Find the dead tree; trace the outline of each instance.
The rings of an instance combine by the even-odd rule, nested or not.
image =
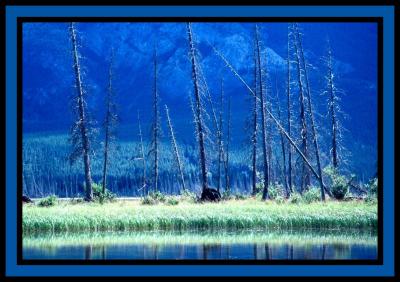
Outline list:
[[[295,142],[292,138],[287,132],[281,124],[271,112],[267,108],[266,111],[269,116],[278,128],[279,131],[282,132],[290,144],[300,156],[303,161],[311,171],[314,176],[319,180],[319,175],[313,167],[307,157],[303,154],[301,149],[297,146]],[[213,46],[211,46],[215,53],[225,64],[227,68],[231,71],[234,76],[238,78],[241,83],[245,86],[250,94],[254,97],[256,96],[254,92],[251,88],[242,77],[234,68],[230,62]],[[331,192],[324,186],[325,192],[332,196]],[[257,97],[257,99],[260,103],[261,99]]]
[[[295,62],[296,64],[299,93],[300,115],[300,124],[301,144],[302,152],[307,159],[309,155],[308,152],[308,146],[307,137],[308,133],[306,117],[306,99],[304,93],[305,88],[303,84],[300,50],[299,49],[298,42],[295,37],[294,43],[295,55]],[[301,182],[301,192],[310,185],[310,175],[307,166],[303,163],[302,169]]]
[[[76,120],[71,129],[71,142],[73,147],[73,151],[70,155],[70,161],[73,163],[79,157],[83,158],[85,177],[85,200],[90,201],[93,199],[92,184],[90,161],[90,142],[89,137],[91,133],[90,123],[87,114],[87,108],[85,99],[86,93],[83,86],[80,62],[80,56],[78,50],[77,34],[75,24],[71,22],[69,27],[70,37],[72,44],[73,66],[75,79],[76,95],[72,101],[73,109],[76,116]]]
[[[258,83],[257,77],[258,72],[257,55],[257,51],[256,44],[255,42],[254,55],[254,92],[255,94],[253,98],[252,97],[253,102],[252,109],[252,134],[251,138],[252,148],[252,196],[256,195],[257,191],[257,148],[258,126],[258,112],[257,81]]]
[[[112,87],[113,75],[113,68],[114,52],[113,50],[110,61],[109,72],[109,82],[108,89],[106,97],[106,114],[105,119],[103,124],[105,132],[104,153],[103,173],[102,184],[102,191],[104,195],[106,189],[106,185],[107,171],[109,159],[108,159],[110,148],[112,142],[115,137],[115,131],[114,133],[115,128],[118,118],[116,112],[116,105],[114,101],[115,97],[115,94]]]
[[[280,136],[283,164],[283,177],[286,193],[287,197],[289,197],[290,193],[290,192],[287,179],[286,171],[286,151],[283,133],[281,132],[280,131]],[[277,84],[277,79],[275,75],[275,89],[276,101],[278,114],[278,118],[281,122],[281,113],[280,102]]]
[[[192,77],[194,89],[194,101],[193,106],[196,128],[196,132],[198,144],[199,153],[200,169],[200,177],[202,188],[202,193],[201,198],[204,199],[208,189],[207,174],[206,156],[205,143],[205,127],[203,117],[203,107],[200,95],[198,72],[198,68],[197,64],[195,46],[193,41],[192,34],[191,23],[187,23],[187,29],[189,45],[189,54],[192,67]]]
[[[309,116],[311,124],[311,130],[316,157],[318,173],[320,176],[319,181],[321,192],[321,199],[325,202],[325,196],[323,180],[321,164],[320,159],[320,154],[318,140],[314,118],[313,106],[312,102],[311,93],[311,89],[308,75],[307,64],[304,54],[304,50],[302,44],[302,39],[298,29],[298,25],[295,23],[295,35],[296,39],[295,39],[298,43],[302,65],[303,67],[307,92],[306,90],[308,104]]]
[[[328,47],[326,61],[327,73],[326,78],[327,82],[328,100],[328,112],[330,117],[331,129],[331,150],[332,164],[334,169],[337,169],[338,165],[338,130],[339,126],[337,118],[337,113],[339,110],[337,91],[334,83],[333,60],[332,50],[328,39]]]
[[[137,113],[138,123],[139,134],[140,142],[140,155],[139,159],[143,160],[142,161],[143,172],[142,179],[142,186],[139,190],[143,189],[143,193],[144,195],[146,191],[145,190],[147,185],[146,172],[146,162],[144,146],[142,133],[141,124],[140,113],[138,109]]]
[[[161,132],[160,120],[159,105],[159,96],[157,86],[157,52],[155,47],[153,57],[154,65],[153,100],[153,113],[152,136],[152,140],[151,145],[152,145],[151,149],[149,153],[153,154],[153,179],[154,191],[158,191],[159,189],[159,140]]]
[[[220,102],[220,108],[219,115],[217,136],[218,146],[218,161],[217,182],[217,190],[219,193],[221,186],[221,164],[223,161],[224,156],[223,143],[223,136],[222,132],[223,117],[222,119],[223,113],[223,104],[224,98],[223,83],[223,79],[221,79],[221,83]]]
[[[169,110],[167,106],[168,105],[165,105],[165,109],[166,113],[167,121],[168,126],[170,135],[172,148],[180,178],[182,189],[182,191],[185,190],[185,183],[183,171],[183,165],[180,157],[178,148],[171,120],[169,114]]]
[[[287,116],[288,135],[291,136],[291,75],[290,66],[291,68],[290,59],[290,37],[291,33],[290,31],[290,27],[288,24],[288,32],[287,53]],[[289,190],[291,194],[293,192],[292,179],[292,150],[291,146],[288,146],[288,170],[287,175]]]
[[[227,130],[226,145],[225,160],[224,164],[225,172],[225,191],[228,193],[230,193],[230,187],[229,168],[229,152],[230,148],[231,130],[231,99],[229,96],[228,100],[228,104],[227,115],[228,113],[227,122]]]
[[[263,160],[264,172],[264,183],[262,199],[265,200],[268,198],[269,170],[268,165],[269,167],[268,161],[267,144],[266,114],[266,103],[265,99],[266,95],[264,93],[264,87],[262,71],[261,55],[260,44],[259,33],[257,24],[255,28],[256,45],[257,55],[258,75],[259,91],[261,111],[261,119],[262,141]]]

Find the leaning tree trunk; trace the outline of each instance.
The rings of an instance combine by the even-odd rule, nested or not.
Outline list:
[[[85,200],[90,202],[93,198],[92,185],[91,171],[90,164],[90,153],[88,132],[87,123],[87,118],[85,110],[84,92],[83,87],[80,68],[79,56],[77,46],[77,37],[75,28],[74,23],[70,23],[70,37],[72,42],[73,52],[74,65],[75,79],[75,83],[77,90],[77,103],[79,123],[80,134],[82,146],[82,151],[84,167],[85,175]]]
[[[182,191],[185,190],[185,183],[183,171],[183,167],[179,153],[178,148],[176,141],[175,136],[173,129],[172,123],[169,114],[169,110],[167,106],[168,105],[165,105],[165,109],[166,113],[168,127],[170,132],[171,143],[174,155],[180,178],[181,185],[182,187]]]
[[[268,190],[269,178],[268,171],[269,173],[268,165],[269,167],[268,160],[267,148],[266,123],[266,106],[265,95],[263,92],[262,66],[261,63],[260,44],[259,39],[258,28],[256,25],[256,37],[257,59],[257,63],[259,67],[258,75],[259,81],[261,111],[262,135],[262,149],[263,153],[264,173],[264,185],[262,199],[265,200],[268,198]]]
[[[302,44],[302,40],[298,30],[297,23],[296,25],[295,35],[299,45],[299,48],[303,66],[306,84],[307,91],[306,91],[308,103],[311,125],[312,132],[313,142],[315,149],[318,173],[320,176],[319,181],[321,192],[321,200],[325,201],[325,194],[323,181],[321,164],[320,159],[320,154],[315,123],[314,120],[314,116],[312,103],[311,96],[311,89],[308,76],[307,65],[304,54],[304,50]]]
[[[200,91],[198,83],[198,78],[196,56],[194,43],[192,37],[191,23],[187,23],[187,28],[189,44],[189,51],[192,68],[192,76],[194,88],[194,94],[195,98],[194,105],[195,120],[198,143],[200,163],[200,167],[201,171],[200,176],[202,188],[202,197],[208,188],[207,177],[206,155],[205,148],[205,130],[203,122],[202,113],[202,108],[200,96]]]

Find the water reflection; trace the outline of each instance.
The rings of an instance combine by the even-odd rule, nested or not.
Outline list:
[[[163,260],[167,259],[178,260],[183,260],[187,259],[194,260],[295,260],[321,260],[344,259],[376,259],[377,251],[376,246],[354,245],[347,246],[327,245],[296,246],[294,245],[278,245],[270,246],[267,244],[234,244],[224,245],[220,244],[210,245],[168,245],[164,246],[154,245],[106,245],[99,247],[90,245],[74,246],[51,248],[24,248],[24,259],[79,259],[90,260],[127,259],[154,260]]]
[[[88,235],[77,236],[76,240],[68,237],[43,237],[25,238],[23,244],[23,259],[60,259],[83,260],[111,260],[115,259],[128,260],[298,260],[377,259],[377,253],[376,236],[372,234],[362,235],[337,235],[313,233],[305,235],[301,233],[272,235],[263,233],[257,233],[252,237],[236,233],[218,234],[174,234],[154,233],[147,234],[130,234],[122,233],[101,235],[97,234],[92,237]]]

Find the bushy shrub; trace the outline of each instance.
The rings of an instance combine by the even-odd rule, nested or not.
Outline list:
[[[175,197],[173,196],[171,196],[167,198],[166,203],[166,204],[171,205],[177,205],[179,204],[179,200]]]
[[[321,199],[321,192],[319,188],[315,187],[310,187],[303,193],[302,198],[305,203],[310,203],[318,201]]]
[[[275,202],[279,204],[283,204],[285,202],[285,198],[281,196],[278,195],[275,199]]]
[[[191,202],[195,202],[197,201],[197,197],[195,193],[192,192],[187,189],[184,189],[181,194],[181,199],[187,201]]]
[[[235,200],[242,200],[246,199],[246,196],[242,194],[238,193],[236,193],[234,197],[235,197]]]
[[[325,173],[329,176],[331,184],[331,191],[333,195],[336,199],[340,200],[344,199],[346,195],[349,191],[349,185],[347,180],[345,176],[341,175],[337,170],[330,166],[329,166],[324,169]]]
[[[155,200],[157,202],[165,202],[166,200],[166,196],[159,191],[153,191],[151,192],[150,192],[148,196]]]
[[[153,197],[147,196],[145,197],[141,200],[141,204],[144,205],[154,205],[158,203],[152,198]]]
[[[106,188],[104,193],[101,185],[96,183],[92,183],[92,187],[93,195],[94,200],[100,202],[98,203],[110,202],[114,201],[116,197],[117,196]]]
[[[278,197],[284,197],[284,190],[282,185],[277,183],[275,183],[269,187],[268,192],[269,199],[273,200],[277,198]]]
[[[234,199],[234,195],[232,195],[232,193],[228,190],[226,190],[222,192],[221,197],[222,200],[230,200]]]
[[[378,191],[378,178],[374,178],[370,180],[367,187],[368,193],[372,196],[376,196]]]
[[[290,196],[288,200],[289,203],[294,204],[298,204],[302,202],[302,198],[300,194],[296,192],[293,192]]]
[[[55,195],[51,195],[47,197],[42,199],[38,202],[38,206],[43,207],[47,207],[54,206],[57,202],[57,197]]]

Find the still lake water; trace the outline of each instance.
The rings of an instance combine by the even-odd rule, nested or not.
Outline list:
[[[23,259],[30,260],[40,259],[95,260],[233,260],[354,260],[362,259],[367,260],[373,260],[377,258],[377,240],[376,235],[370,232],[307,231],[295,232],[246,230],[238,232],[175,232],[163,232],[159,231],[134,233],[120,232],[113,232],[86,234],[40,235],[24,237],[23,244]]]

